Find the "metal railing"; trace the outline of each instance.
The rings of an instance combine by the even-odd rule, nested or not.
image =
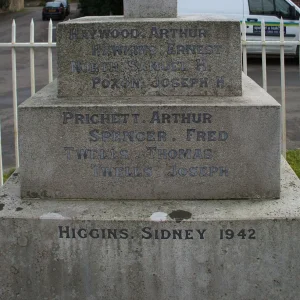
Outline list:
[[[34,48],[48,48],[48,80],[50,84],[53,80],[52,48],[56,47],[56,43],[54,42],[52,33],[53,27],[52,21],[50,18],[48,29],[48,43],[36,43],[34,40],[34,22],[32,18],[30,25],[30,39],[29,43],[20,43],[16,42],[16,24],[14,19],[12,23],[12,38],[10,43],[0,43],[0,48],[11,48],[12,66],[12,88],[14,119],[14,131],[15,153],[15,164],[17,169],[19,166],[18,129],[17,98],[17,88],[16,65],[16,48],[30,48],[30,61],[31,95],[35,94],[35,55]],[[285,41],[284,36],[284,23],[281,18],[280,25],[280,39],[277,41],[267,41],[265,34],[265,22],[261,21],[261,40],[255,41],[248,41],[246,37],[246,28],[247,26],[245,21],[241,22],[242,42],[243,71],[247,76],[247,46],[251,45],[262,46],[262,65],[263,87],[267,92],[267,76],[266,53],[266,47],[269,45],[277,45],[280,49],[281,82],[281,87],[282,121],[282,152],[285,157],[286,150],[286,110],[285,79],[284,45],[300,45],[300,41]],[[0,133],[0,185],[2,185],[3,171],[2,164],[1,131]],[[300,21],[299,23],[299,37],[300,35]],[[300,60],[299,62],[299,69],[300,67]]]
[[[266,53],[266,47],[270,45],[280,47],[280,61],[281,83],[281,113],[282,147],[282,155],[286,158],[286,93],[285,70],[285,59],[284,46],[291,46],[295,45],[300,47],[300,20],[298,25],[299,35],[299,41],[285,41],[284,34],[284,22],[281,17],[280,24],[280,33],[278,41],[267,41],[265,33],[265,22],[263,19],[260,25],[261,25],[261,40],[255,41],[248,41],[246,37],[246,30],[247,26],[245,20],[241,23],[242,39],[242,47],[243,67],[243,71],[247,76],[247,46],[249,45],[262,46],[262,69],[263,87],[267,92],[267,76]],[[300,67],[300,54],[299,56],[299,69]]]
[[[14,19],[12,25],[12,34],[11,43],[0,43],[0,48],[11,48],[12,68],[12,88],[14,120],[14,128],[15,162],[16,168],[20,167],[19,166],[19,158],[18,135],[18,129],[17,96],[17,79],[16,52],[16,48],[30,48],[30,67],[31,97],[35,92],[35,55],[34,48],[48,48],[48,73],[49,83],[53,81],[53,71],[52,52],[52,48],[56,47],[56,43],[53,43],[53,34],[52,36],[53,26],[52,21],[50,18],[48,29],[48,43],[34,43],[34,22],[32,18],[30,25],[30,43],[16,43],[16,24]]]

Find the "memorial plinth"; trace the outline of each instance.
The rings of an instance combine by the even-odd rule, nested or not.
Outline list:
[[[253,81],[241,73],[240,30],[239,22],[210,17],[176,17],[176,0],[124,0],[124,17],[92,17],[59,23],[57,35],[58,57],[58,79],[19,106],[20,167],[0,191],[0,231],[1,299],[48,300],[247,300],[297,300],[300,293],[299,275],[300,221],[300,182],[284,159],[280,168],[280,105]]]
[[[155,18],[155,13],[148,11],[154,18],[130,18],[130,9],[125,5],[125,17],[87,17],[60,23],[57,31],[58,57],[58,80],[20,106],[19,110],[20,128],[21,194],[23,198],[39,198],[117,200],[166,199],[180,200],[197,199],[241,199],[280,198],[280,193],[280,119],[279,104],[257,85],[245,76],[242,82],[239,22],[215,17],[199,17]],[[155,5],[141,0],[140,6],[150,5],[155,11],[160,11]],[[127,5],[133,9],[133,3],[128,0]],[[167,3],[173,5],[177,1],[171,1]],[[161,12],[167,11],[163,5]]]
[[[242,95],[241,74],[240,22],[212,17],[192,17],[135,19],[115,17],[87,17],[65,22],[59,24],[57,33],[58,53],[58,97],[95,96],[189,96],[238,96]]]
[[[121,99],[110,97],[101,100],[91,97],[69,99],[63,102],[55,96],[56,84],[51,84],[19,107],[20,129],[19,128],[22,182],[21,195],[25,198],[85,199],[89,198],[102,200],[177,199],[204,199],[279,198],[280,194],[280,105],[253,81],[244,76],[243,97],[173,97],[166,100],[162,97],[140,97]]]
[[[19,176],[16,172],[0,191],[0,260],[1,268],[0,279],[1,285],[0,298],[4,300],[13,299],[31,300],[35,299],[64,300],[187,300],[252,300],[297,300],[300,294],[300,263],[299,259],[300,239],[300,185],[299,180],[287,164],[283,162],[281,188],[281,198],[277,200],[262,199],[258,201],[246,200],[170,201],[61,201],[57,199],[45,200],[21,200],[20,195],[20,183]]]

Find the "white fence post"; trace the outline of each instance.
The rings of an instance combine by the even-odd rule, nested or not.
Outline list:
[[[286,104],[285,79],[285,67],[284,46],[284,23],[282,18],[281,17],[280,26],[280,58],[281,78],[281,101],[282,109],[281,107],[282,129],[282,154],[285,158],[286,156]]]
[[[52,53],[52,49],[51,47],[53,39],[52,34],[53,30],[53,26],[52,19],[50,19],[48,29],[48,45],[49,43],[48,52],[48,74],[49,82],[50,84],[53,80],[53,70]]]
[[[31,83],[31,96],[35,94],[35,64],[34,49],[32,46],[30,49],[30,65]],[[34,43],[34,22],[32,18],[30,25],[30,43],[33,47]]]
[[[266,47],[265,40],[266,42],[265,35],[265,23],[264,19],[262,19],[261,26],[261,32],[262,50],[262,67],[263,83],[263,87],[267,92],[267,79],[266,54]]]
[[[1,118],[0,121],[0,186],[4,185],[3,184],[3,170],[2,155],[2,144],[1,129],[2,128],[1,125]]]
[[[246,25],[245,18],[242,23],[242,42],[243,58],[243,71],[247,76],[247,55],[246,40],[247,42],[246,37]]]
[[[12,46],[11,50],[12,56],[12,79],[13,97],[13,101],[14,121],[14,136],[15,154],[16,168],[19,168],[19,158],[18,137],[18,122],[17,101],[17,87],[16,66],[16,51],[14,47],[14,45],[16,42],[16,25],[15,20],[13,20],[12,25]]]

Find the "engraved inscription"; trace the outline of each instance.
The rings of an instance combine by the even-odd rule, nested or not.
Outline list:
[[[164,28],[157,26],[150,26],[146,28],[113,28],[101,29],[97,28],[89,29],[72,28],[69,32],[69,40],[75,43],[89,40],[90,51],[84,54],[80,60],[70,60],[70,73],[79,76],[84,74],[89,76],[90,83],[87,88],[94,93],[102,95],[123,93],[127,91],[134,94],[144,93],[147,89],[153,93],[165,90],[177,94],[177,92],[185,94],[184,90],[197,91],[197,95],[207,95],[209,90],[217,91],[225,88],[228,83],[226,79],[226,73],[215,69],[212,76],[212,64],[224,54],[224,45],[205,41],[212,35],[209,30],[201,28]]]
[[[217,176],[228,176],[229,172],[227,168],[225,167],[205,166],[197,166],[189,168],[179,168],[175,165],[173,165],[171,170],[168,174],[168,176],[174,177],[175,176],[182,176],[180,177],[190,176],[194,177],[195,176],[205,177],[210,176],[208,177]]]
[[[135,39],[140,37],[144,38],[147,36],[138,29],[100,29],[82,30],[75,28],[77,29],[70,29],[69,34],[69,40],[93,40],[112,39],[119,38],[124,39],[131,38]],[[191,29],[193,28],[173,29],[159,28],[153,25],[150,30],[149,37],[154,37],[162,39],[177,38],[202,38],[207,36],[207,33],[205,29]]]
[[[153,26],[151,29],[150,37],[164,38],[166,39],[179,37],[180,38],[201,38],[206,37],[207,33],[204,29],[194,29],[188,28],[190,29],[185,28],[181,29],[163,29]]]
[[[220,45],[178,45],[174,44],[168,44],[167,53],[169,55],[180,55],[180,54],[184,55],[188,55],[193,54],[193,55],[198,54],[204,54],[208,55],[215,54],[220,54],[221,52],[220,53],[222,46]]]
[[[215,128],[213,114],[206,112],[190,112],[180,113],[170,110],[166,111],[162,109],[151,111],[144,115],[133,111],[129,113],[103,113],[99,112],[87,113],[68,111],[62,112],[62,124],[69,126],[86,126],[85,143],[78,146],[70,145],[63,146],[63,155],[68,163],[84,163],[85,167],[91,170],[91,176],[98,178],[142,178],[153,177],[158,174],[166,178],[189,178],[193,177],[206,178],[219,177],[225,179],[231,176],[232,170],[225,164],[214,162],[221,155],[215,149],[222,145],[226,146],[227,141],[230,140],[230,134],[225,130],[219,130]],[[117,129],[125,127],[129,130]]]
[[[91,167],[93,170],[93,175],[96,177],[101,177],[99,176],[106,177],[151,177],[152,175],[152,168],[150,167],[141,168],[137,167],[131,167],[127,166],[123,167],[109,167],[101,165],[92,164]]]
[[[120,45],[105,46],[99,45],[93,45],[92,48],[92,56],[139,56],[150,55],[148,56],[155,55],[157,52],[156,47],[151,45],[132,45],[128,46]]]
[[[136,38],[140,37],[141,33],[138,29],[120,29],[122,30],[116,29],[102,29],[104,30],[99,29],[83,30],[75,29],[71,29],[69,33],[69,39],[72,40],[94,40],[101,39],[99,40],[113,38],[113,39],[118,38]]]
[[[191,159],[195,160],[200,159],[211,159],[213,158],[212,149],[170,149],[172,150],[166,149],[161,149],[155,146],[156,147],[146,147],[148,157],[152,159],[177,159],[181,160],[182,159]]]
[[[209,228],[199,228],[193,229],[189,228],[159,229],[155,229],[148,226],[137,229],[139,230],[132,231],[127,228],[96,228],[63,226],[61,224],[58,228],[58,239],[88,239],[123,240],[131,239],[154,240],[199,240],[203,241],[215,238],[215,239],[224,240],[238,239],[245,240],[256,240],[256,230],[252,228],[240,228],[235,230],[231,229],[220,229],[218,234],[218,230],[213,230]]]
[[[98,129],[94,129],[89,132],[91,137],[90,136],[90,141],[93,142],[101,141],[104,142],[135,142],[156,141],[160,142],[163,141],[167,141],[167,133],[163,131],[153,132],[155,131],[149,131],[145,132],[139,131],[121,131],[123,132],[115,131],[99,131]]]
[[[169,80],[171,79],[165,78],[158,78],[150,84],[150,86],[155,88],[162,87],[168,87],[170,86],[174,88],[182,87],[191,88],[195,86],[198,86],[199,88],[208,87],[208,78],[176,78]]]

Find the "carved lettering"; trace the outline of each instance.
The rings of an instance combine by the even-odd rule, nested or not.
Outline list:
[[[72,29],[70,30],[69,39],[72,40],[78,40],[87,39],[85,40],[94,39],[92,40],[99,39],[107,39],[114,38],[112,39],[119,38],[133,38],[135,39],[139,37],[141,33],[138,29],[100,29],[84,30]]]
[[[217,141],[224,142],[228,139],[229,134],[225,131],[198,131],[195,129],[187,129],[187,135],[186,140],[189,141],[202,141],[213,142]]]
[[[213,154],[212,149],[170,149],[162,149],[158,148],[155,146],[151,147],[147,147],[147,154],[149,158],[154,159],[168,159],[172,160],[177,159],[181,160],[184,159],[208,159],[208,160],[213,158]]]
[[[215,176],[228,177],[229,175],[229,171],[227,167],[205,166],[196,166],[188,168],[182,167],[178,167],[177,165],[173,165],[171,169],[167,174],[168,176],[173,177],[177,176],[184,177],[189,177],[189,176],[193,177],[197,176],[204,177],[211,177]]]
[[[152,177],[152,167],[146,167],[142,168],[138,167],[123,166],[117,167],[110,167],[98,164],[92,164],[91,167],[93,171],[93,175],[96,177]]]
[[[92,85],[91,85],[93,89],[99,88],[108,89],[108,88],[113,89],[118,89],[122,88],[127,89],[138,89],[142,86],[139,80],[133,78],[128,80],[124,79],[116,78],[111,79],[98,77],[93,77],[92,80]]]
[[[211,123],[212,121],[212,115],[208,113],[170,113],[162,113],[158,111],[153,111],[152,116],[150,123],[156,124],[165,123],[188,123],[186,124],[195,123]]]
[[[98,129],[94,129],[89,132],[90,136],[90,141],[93,142],[101,141],[102,142],[137,142],[156,141],[160,142],[163,141],[167,141],[167,133],[164,131],[109,131],[99,131]]]
[[[167,53],[169,55],[191,55],[204,54],[206,55],[219,54],[221,53],[222,45],[216,45],[202,44],[190,45],[186,44],[182,45],[180,44],[170,43],[168,44]]]
[[[182,178],[187,177],[200,177],[204,178],[219,177],[227,178],[231,173],[229,167],[216,164],[213,160],[219,156],[214,150],[212,145],[216,143],[225,143],[229,138],[229,132],[222,130],[215,130],[211,128],[204,130],[200,129],[202,125],[207,129],[214,120],[213,115],[207,112],[190,112],[180,113],[162,110],[154,110],[148,119],[137,113],[82,113],[71,111],[62,112],[62,123],[74,126],[85,125],[98,125],[99,127],[92,128],[88,127],[86,140],[90,146],[76,147],[69,145],[63,148],[66,161],[70,162],[89,161],[91,170],[94,177],[111,178],[142,178],[152,177],[157,168],[151,167],[151,161],[173,161],[165,170],[164,176]],[[168,129],[164,130],[143,130],[138,130],[139,126],[134,128],[137,130],[110,130],[108,126],[125,125],[131,128],[138,125],[147,123],[154,127],[158,125]],[[186,143],[182,148],[177,146],[176,138],[168,133],[171,124],[182,127],[181,139],[192,143],[193,147],[188,147]],[[140,152],[134,151],[135,145],[141,145]],[[196,161],[203,161],[200,165],[195,164]],[[187,124],[195,124],[190,129]],[[195,147],[195,143],[199,143],[200,147]],[[107,128],[102,130],[103,124]],[[167,147],[164,142],[168,142]],[[205,148],[203,143],[207,143]],[[181,165],[183,161],[187,163]]]
[[[180,38],[201,38],[206,37],[207,32],[203,29],[198,29],[192,28],[194,29],[189,28],[181,29],[170,29],[160,28],[153,26],[151,29],[150,36],[148,37],[153,38],[153,37],[161,39],[166,39],[179,37]]]
[[[150,85],[155,88],[159,88],[163,87],[164,88],[168,87],[177,88],[183,88],[181,87],[188,88],[198,87],[201,88],[207,88],[208,86],[208,79],[207,77],[203,78],[190,78],[186,77],[188,78],[175,78],[171,79],[167,78],[155,78],[157,79],[150,84]]]
[[[92,46],[92,56],[146,56],[146,55],[150,56],[155,55],[157,51],[155,46],[153,45],[108,45],[110,46],[97,44]]]
[[[251,228],[220,229],[212,230],[208,228],[194,228],[196,229],[188,228],[173,228],[169,224],[168,228],[152,228],[147,226],[140,228],[137,234],[133,235],[128,228],[95,228],[83,227],[85,228],[58,225],[58,239],[90,239],[94,240],[99,239],[105,239],[113,241],[116,240],[137,239],[148,240],[184,240],[205,241],[208,236],[222,240],[242,239],[243,240],[256,240],[256,230]]]

